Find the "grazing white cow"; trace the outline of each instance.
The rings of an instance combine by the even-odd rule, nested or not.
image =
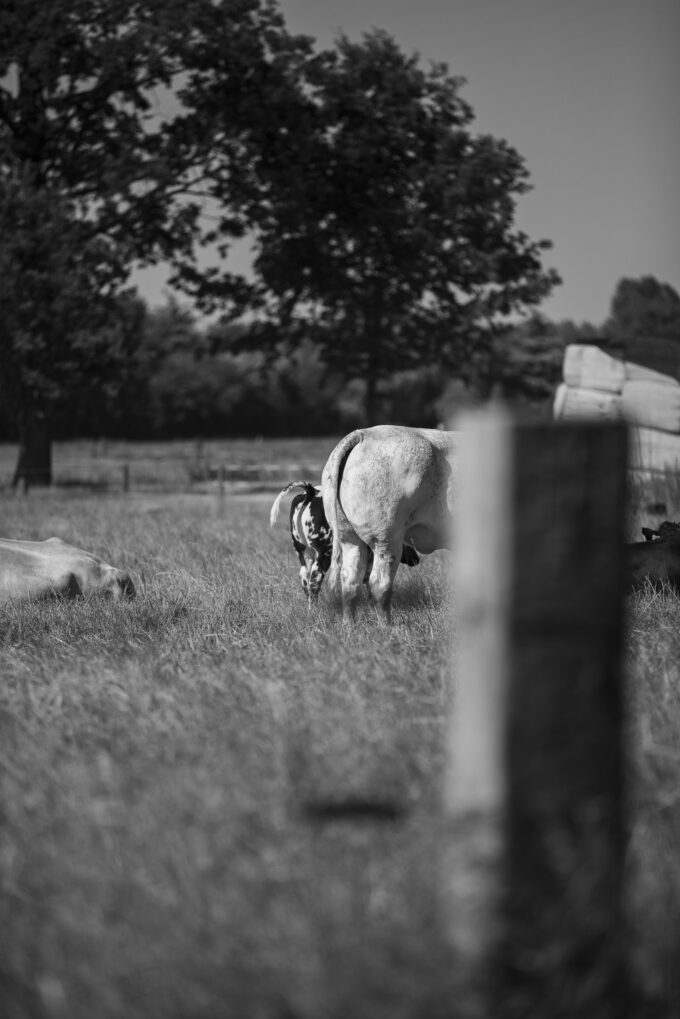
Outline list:
[[[282,499],[289,493],[297,489],[300,493],[291,501],[289,523],[292,542],[300,561],[300,578],[303,589],[308,598],[308,607],[317,601],[323,579],[331,564],[333,541],[331,529],[326,519],[320,487],[304,480],[291,483],[279,493],[272,506],[270,513],[270,527],[277,521]],[[414,548],[404,544],[401,555],[401,562],[409,566],[418,565],[420,560]],[[368,583],[373,561],[372,552],[369,548],[364,582]]]
[[[450,545],[450,522],[455,493],[458,434],[441,430],[381,425],[352,432],[338,444],[327,461],[322,477],[322,493],[325,512],[333,533],[332,571],[340,574],[344,617],[352,619],[371,549],[374,556],[369,578],[369,590],[381,617],[389,622],[393,584],[405,545],[427,554]]]
[[[69,545],[54,536],[44,541],[29,541],[0,539],[0,604],[54,597],[73,598],[99,592],[115,600],[134,597],[135,587],[129,575],[106,563],[96,555]]]

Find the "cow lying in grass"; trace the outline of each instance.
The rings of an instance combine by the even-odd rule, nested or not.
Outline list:
[[[278,518],[282,500],[292,491],[298,490],[298,494],[291,500],[289,522],[292,542],[300,562],[300,580],[310,606],[317,600],[326,573],[330,567],[333,542],[333,535],[326,519],[320,488],[306,481],[294,481],[282,490],[276,498],[270,512],[270,526],[274,526]],[[409,545],[403,545],[401,562],[409,566],[416,566],[420,560],[415,548]],[[370,549],[364,582],[368,582],[372,561]]]
[[[664,521],[657,530],[643,527],[642,532],[645,538],[643,542],[626,544],[625,552],[626,590],[641,588],[648,579],[655,587],[668,584],[680,593],[680,524]]]
[[[54,536],[44,541],[28,541],[0,539],[0,604],[57,597],[70,598],[101,593],[115,600],[134,597],[135,587],[129,575],[108,564],[96,555],[69,545]]]

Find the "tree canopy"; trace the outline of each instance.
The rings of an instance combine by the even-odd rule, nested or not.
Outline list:
[[[305,86],[297,104],[297,121],[276,136],[277,158],[262,158],[253,163],[259,181],[248,204],[248,223],[255,235],[254,293],[264,318],[278,327],[262,331],[263,342],[313,335],[329,365],[369,381],[368,404],[375,403],[375,383],[395,370],[434,360],[460,366],[493,322],[538,303],[558,281],[556,272],[542,269],[541,253],[551,245],[546,241],[534,242],[514,226],[516,198],[528,190],[528,173],[521,157],[506,141],[472,133],[473,111],[461,96],[464,82],[439,64],[423,70],[417,55],[405,55],[389,35],[376,30],[357,43],[340,36],[335,48],[307,61],[301,69]]]
[[[625,339],[636,337],[654,337],[680,340],[680,296],[670,284],[661,282],[651,275],[638,278],[622,278],[618,283],[612,299],[610,317],[607,323],[607,328],[613,336]]]

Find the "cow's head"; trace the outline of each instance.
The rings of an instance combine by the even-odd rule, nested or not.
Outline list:
[[[114,600],[131,599],[136,596],[136,589],[131,577],[127,574],[121,574],[117,579],[117,594],[114,594]]]
[[[114,567],[107,565],[103,565],[103,575],[99,583],[92,586],[99,588],[107,598],[117,601],[134,598],[136,594],[135,586],[130,575]]]
[[[317,602],[325,574],[318,559],[300,567],[300,578],[303,590],[308,600],[310,606]]]

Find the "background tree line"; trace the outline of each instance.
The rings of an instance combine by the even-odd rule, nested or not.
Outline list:
[[[262,350],[258,325],[234,324],[202,325],[189,308],[171,299],[165,307],[150,310],[139,297],[131,293],[120,298],[114,337],[108,324],[105,337],[91,336],[91,348],[119,351],[118,369],[109,381],[96,385],[86,382],[53,414],[53,438],[108,437],[129,440],[260,435],[330,435],[366,424],[366,381],[346,376],[325,364],[318,347],[311,339]],[[650,337],[667,338],[676,351],[676,365],[680,368],[680,298],[671,287],[646,276],[639,280],[621,279],[613,297],[611,316],[599,326],[569,321],[553,322],[537,314],[498,332],[467,366],[467,374],[450,374],[440,362],[397,370],[380,380],[373,398],[380,420],[433,427],[464,406],[496,394],[529,413],[548,417],[561,372],[565,344],[592,340],[615,349],[629,339],[642,350]],[[0,439],[17,439],[17,427],[10,415],[0,413]]]

